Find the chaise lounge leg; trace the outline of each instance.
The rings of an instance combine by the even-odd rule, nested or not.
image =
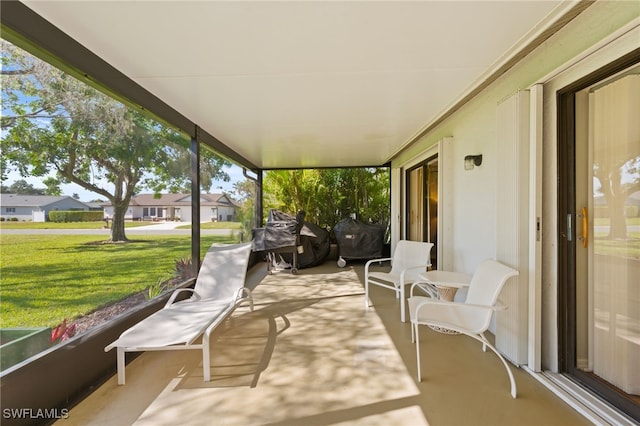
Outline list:
[[[206,332],[203,338],[202,348],[203,358],[203,376],[205,382],[211,382],[210,359],[210,345],[209,336]]]
[[[118,381],[118,385],[124,385],[125,383],[125,353],[123,348],[119,347],[117,349],[117,369]]]

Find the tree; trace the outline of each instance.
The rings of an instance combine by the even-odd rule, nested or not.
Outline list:
[[[2,40],[2,92],[3,114],[1,122],[2,134],[3,166],[10,164],[24,176],[44,176],[53,171],[60,183],[74,183],[109,200],[114,209],[110,241],[118,242],[127,240],[124,225],[125,214],[131,198],[139,190],[147,188],[159,193],[165,190],[175,192],[189,188],[190,152],[188,139],[137,111],[122,104]],[[214,179],[230,180],[222,168],[230,163],[211,151],[202,150],[201,183],[204,188],[210,188]]]
[[[589,129],[592,141],[593,176],[598,180],[599,188],[605,199],[610,222],[608,239],[628,239],[625,207],[628,197],[633,193],[640,190],[640,126],[636,112],[640,109],[640,75],[631,73],[600,87],[591,94],[590,106],[593,110],[592,128]]]
[[[593,169],[594,177],[600,182],[600,189],[606,201],[608,207],[607,211],[610,218],[609,232],[607,236],[608,239],[619,239],[623,240],[628,238],[625,208],[625,203],[629,196],[635,192],[640,191],[640,152],[636,156],[629,159],[624,158],[620,159],[603,156],[594,165]],[[627,177],[627,181],[623,180],[623,176]]]
[[[53,177],[49,177],[43,180],[43,182],[46,186],[45,193],[47,195],[58,196],[62,195],[62,191],[60,188],[60,181],[57,179]]]
[[[45,190],[40,188],[36,188],[25,180],[21,179],[16,181],[6,189],[5,193],[27,195],[45,195]]]
[[[242,227],[243,241],[245,236],[250,236],[253,228],[256,227],[255,220],[255,209],[256,189],[256,185],[253,181],[246,179],[243,181],[235,182],[233,186],[233,193],[236,200],[240,202],[241,206],[239,210],[238,218]]]
[[[389,169],[385,167],[377,168],[317,169],[291,170],[273,170],[266,173],[264,181],[264,217],[270,208],[275,208],[294,215],[298,210],[306,210],[306,220],[328,229],[333,227],[340,220],[353,215],[359,220],[388,226],[390,219],[390,202]]]

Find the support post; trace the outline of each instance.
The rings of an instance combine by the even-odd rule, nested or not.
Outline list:
[[[194,275],[197,275],[200,265],[200,177],[200,148],[198,140],[198,133],[199,129],[196,125],[194,133],[191,139],[190,156],[191,197],[192,198],[191,227],[191,242],[192,266]]]

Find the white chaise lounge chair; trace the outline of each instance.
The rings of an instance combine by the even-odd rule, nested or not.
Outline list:
[[[213,245],[206,253],[193,289],[179,289],[174,292],[164,307],[127,330],[114,342],[105,347],[105,352],[117,347],[118,384],[123,385],[125,381],[125,352],[131,352],[169,350],[202,350],[204,381],[210,381],[210,336],[213,330],[225,320],[242,303],[248,300],[251,311],[253,308],[253,302],[250,290],[245,287],[245,280],[252,243],[231,245]],[[185,291],[194,293],[186,300],[175,302],[176,296]]]

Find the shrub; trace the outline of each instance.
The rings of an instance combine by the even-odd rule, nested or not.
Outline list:
[[[197,275],[194,271],[192,265],[192,260],[189,256],[189,258],[184,258],[176,260],[175,269],[175,276],[179,282],[183,282],[191,278],[193,278]]]
[[[161,277],[155,283],[150,285],[148,289],[148,296],[147,294],[148,299],[152,299],[160,295],[170,288],[171,283],[173,278]]]
[[[148,299],[154,298],[171,289],[175,286],[197,276],[192,269],[192,262],[191,258],[182,258],[175,261],[175,269],[172,276],[165,276],[158,278],[156,282],[148,287]]]
[[[103,211],[89,211],[75,210],[73,211],[53,211],[49,212],[49,219],[51,222],[55,222],[59,223],[64,222],[86,222],[103,221]]]

